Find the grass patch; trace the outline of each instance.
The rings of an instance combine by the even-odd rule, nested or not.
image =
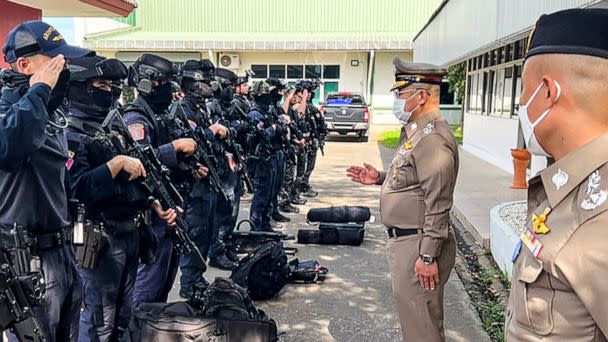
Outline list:
[[[387,131],[382,133],[379,139],[379,142],[385,146],[385,147],[393,149],[397,147],[399,143],[399,140],[401,132],[400,129],[395,129],[397,130],[393,130]]]
[[[462,126],[460,125],[451,125],[452,130],[458,144],[462,144],[463,140],[463,133]]]
[[[400,133],[401,135],[401,129],[394,129],[396,130],[391,130],[383,132],[379,138],[379,142],[385,146],[385,147],[393,149],[397,147],[399,143]],[[461,125],[451,125],[452,130],[458,144],[462,144],[463,138],[463,131]]]

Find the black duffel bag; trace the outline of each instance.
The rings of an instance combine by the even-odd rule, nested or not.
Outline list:
[[[298,230],[298,243],[303,244],[345,245],[358,246],[363,242],[365,233],[365,223],[321,223],[317,226],[318,230]]]
[[[131,341],[160,342],[184,342],[203,341],[226,342],[272,342],[277,341],[277,327],[275,322],[271,320],[236,320],[213,318],[205,318],[200,315],[200,311],[194,309],[186,303],[182,302],[175,303],[144,303],[134,313],[130,328]]]
[[[316,260],[312,260],[300,261],[296,258],[289,262],[290,269],[289,280],[290,283],[302,283],[306,284],[315,283],[319,281],[323,282],[325,279],[329,271],[326,267],[324,267]]]
[[[368,207],[358,206],[347,206],[323,208],[310,209],[307,214],[307,221],[310,222],[343,223],[356,222],[365,222],[369,220],[371,216],[370,210]]]

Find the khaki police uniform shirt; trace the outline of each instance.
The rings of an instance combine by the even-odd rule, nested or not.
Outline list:
[[[382,186],[380,201],[380,210],[382,222],[387,228],[414,229],[423,228],[423,236],[419,253],[435,257],[439,256],[443,242],[448,238],[449,226],[449,214],[453,201],[453,192],[458,170],[458,148],[450,126],[439,112],[433,112],[407,124],[402,131],[402,138],[395,154],[388,172],[381,172],[380,182]]]
[[[515,261],[511,292],[507,313],[507,341],[607,341],[608,328],[608,133],[556,162],[530,181],[528,197],[528,210],[531,215],[519,254],[514,253]]]

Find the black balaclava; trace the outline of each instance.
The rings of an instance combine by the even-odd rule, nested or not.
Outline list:
[[[153,87],[151,93],[146,95],[142,95],[148,104],[152,109],[156,113],[162,113],[168,109],[171,104],[173,100],[173,90],[172,86],[170,82],[166,82],[166,83]]]
[[[207,99],[213,98],[213,93],[209,84],[205,82],[201,81],[196,81],[189,79],[183,79],[182,84],[182,88],[186,94],[186,98],[195,103],[199,105],[203,105]]]
[[[86,81],[82,82],[72,82],[68,92],[68,98],[70,102],[70,105],[78,109],[94,118],[102,120],[104,119],[109,111],[114,105],[120,96],[120,92],[113,91],[115,89],[109,91],[97,88],[92,85],[91,81]]]
[[[279,94],[279,90],[277,89],[273,89],[270,94],[271,98],[271,103],[276,106],[278,107],[279,105],[279,103],[283,97],[283,96]]]
[[[253,97],[256,104],[260,107],[265,110],[269,110],[270,105],[272,105],[272,95],[270,94],[264,94],[262,95],[254,95]]]
[[[63,103],[68,91],[70,82],[70,71],[66,69],[62,70],[55,86],[52,90],[49,99],[47,103],[47,113],[51,114]]]
[[[219,94],[218,98],[220,102],[223,106],[229,106],[231,102],[234,98],[234,91],[232,87],[227,85],[222,88],[222,89]]]

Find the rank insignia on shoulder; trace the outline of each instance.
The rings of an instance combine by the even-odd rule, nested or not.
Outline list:
[[[68,151],[68,160],[66,162],[66,166],[67,170],[70,170],[74,163],[74,159],[75,153],[71,151]]]
[[[428,123],[426,127],[423,129],[423,133],[426,134],[427,134],[431,133],[434,128],[434,124],[432,123]]]
[[[413,147],[413,142],[412,144],[411,140],[407,140],[403,145],[404,149],[409,150],[411,150]]]
[[[588,177],[588,181],[586,193],[587,197],[582,201],[580,206],[583,210],[590,211],[595,209],[599,207],[605,203],[608,198],[608,192],[604,189],[600,189],[601,176],[599,170],[597,170]]]
[[[144,139],[145,137],[145,129],[143,124],[141,123],[137,123],[128,126],[130,134],[135,141],[140,141]]]
[[[532,216],[532,225],[534,233],[539,234],[546,234],[550,232],[550,230],[546,224],[546,220],[548,215],[551,211],[551,207],[547,207],[542,214],[541,214],[537,216],[537,215],[533,213]]]
[[[531,252],[534,257],[538,257],[539,256],[541,252],[543,247],[542,243],[538,240],[537,236],[532,232],[526,228],[525,232],[520,235],[520,238],[523,245]]]

